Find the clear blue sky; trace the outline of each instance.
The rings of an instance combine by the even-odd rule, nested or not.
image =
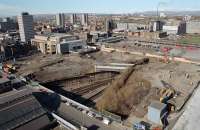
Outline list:
[[[73,12],[100,13],[130,13],[144,11],[151,11],[156,10],[156,5],[157,7],[158,3],[162,3],[160,6],[160,10],[200,10],[200,0],[0,0],[0,16],[12,15],[16,15],[23,11],[27,11],[33,14],[55,13],[62,12]]]

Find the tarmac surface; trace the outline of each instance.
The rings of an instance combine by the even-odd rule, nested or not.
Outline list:
[[[67,104],[62,103],[58,109],[57,111],[62,118],[68,121],[76,122],[76,123],[80,125],[85,126],[89,129],[87,130],[127,130],[123,128],[122,128],[112,125],[108,125],[104,124],[100,121],[94,118],[89,117],[88,115],[84,114],[81,112],[72,107],[65,105]]]
[[[42,101],[43,106],[46,106],[46,108],[55,112],[56,112],[56,115],[60,116],[60,117],[74,125],[79,126],[84,126],[88,128],[88,130],[130,130],[130,128],[128,128],[117,123],[114,123],[114,122],[108,125],[104,124],[102,121],[98,120],[93,117],[89,117],[88,115],[83,113],[75,108],[64,103],[65,97],[63,97],[61,96],[51,92],[54,92],[44,87],[39,85],[38,88],[38,89],[42,89],[46,90],[46,91],[51,93],[52,94],[49,94],[45,92],[43,93],[46,93],[45,96],[42,93],[43,98],[41,97],[43,99]],[[49,98],[46,98],[46,96],[49,96]],[[50,109],[48,108],[52,108]],[[46,100],[47,99],[49,100]],[[49,103],[50,102],[52,103]],[[56,104],[58,105],[55,105]]]
[[[173,130],[199,130],[200,118],[199,107],[200,109],[200,101],[199,103],[200,97],[200,86],[198,86],[198,87],[194,93],[194,94],[191,98],[187,104],[185,109],[183,113],[178,120],[173,128]]]

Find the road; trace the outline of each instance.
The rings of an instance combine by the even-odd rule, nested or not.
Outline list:
[[[62,103],[57,111],[59,116],[68,121],[70,121],[78,123],[80,125],[87,126],[85,127],[90,128],[87,130],[126,130],[126,127],[125,129],[121,127],[119,127],[112,125],[107,125],[98,120],[94,118],[89,117],[88,115],[84,114],[80,111],[79,111],[74,108],[70,106],[65,105],[67,104]]]
[[[56,111],[56,114],[65,120],[71,123],[74,125],[76,124],[80,125],[85,126],[89,128],[88,130],[130,130],[130,129],[132,130],[132,128],[128,128],[117,123],[113,123],[109,125],[107,125],[102,122],[101,121],[94,118],[89,117],[88,115],[84,114],[80,111],[71,106],[69,106],[62,102],[60,102],[60,105]],[[38,89],[43,89],[47,91],[48,92],[54,93],[53,91],[46,88],[40,85],[38,85]],[[61,100],[64,101],[66,100],[66,97],[65,97],[61,95]],[[87,110],[86,107],[85,109]],[[72,123],[76,123],[74,124]]]

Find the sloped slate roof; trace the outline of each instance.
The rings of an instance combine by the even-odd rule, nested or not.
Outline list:
[[[32,93],[29,89],[25,89],[25,90],[17,92],[14,92],[14,94],[9,94],[3,97],[0,97],[0,129],[3,130],[14,129],[33,120],[46,114],[46,112],[42,107],[40,104],[32,94]],[[3,102],[4,101],[6,102]]]

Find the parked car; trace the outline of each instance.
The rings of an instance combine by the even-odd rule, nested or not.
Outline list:
[[[104,117],[102,122],[107,125],[109,125],[111,122],[109,119]]]
[[[94,117],[96,115],[94,113],[90,112],[88,112],[88,116],[90,117]]]

